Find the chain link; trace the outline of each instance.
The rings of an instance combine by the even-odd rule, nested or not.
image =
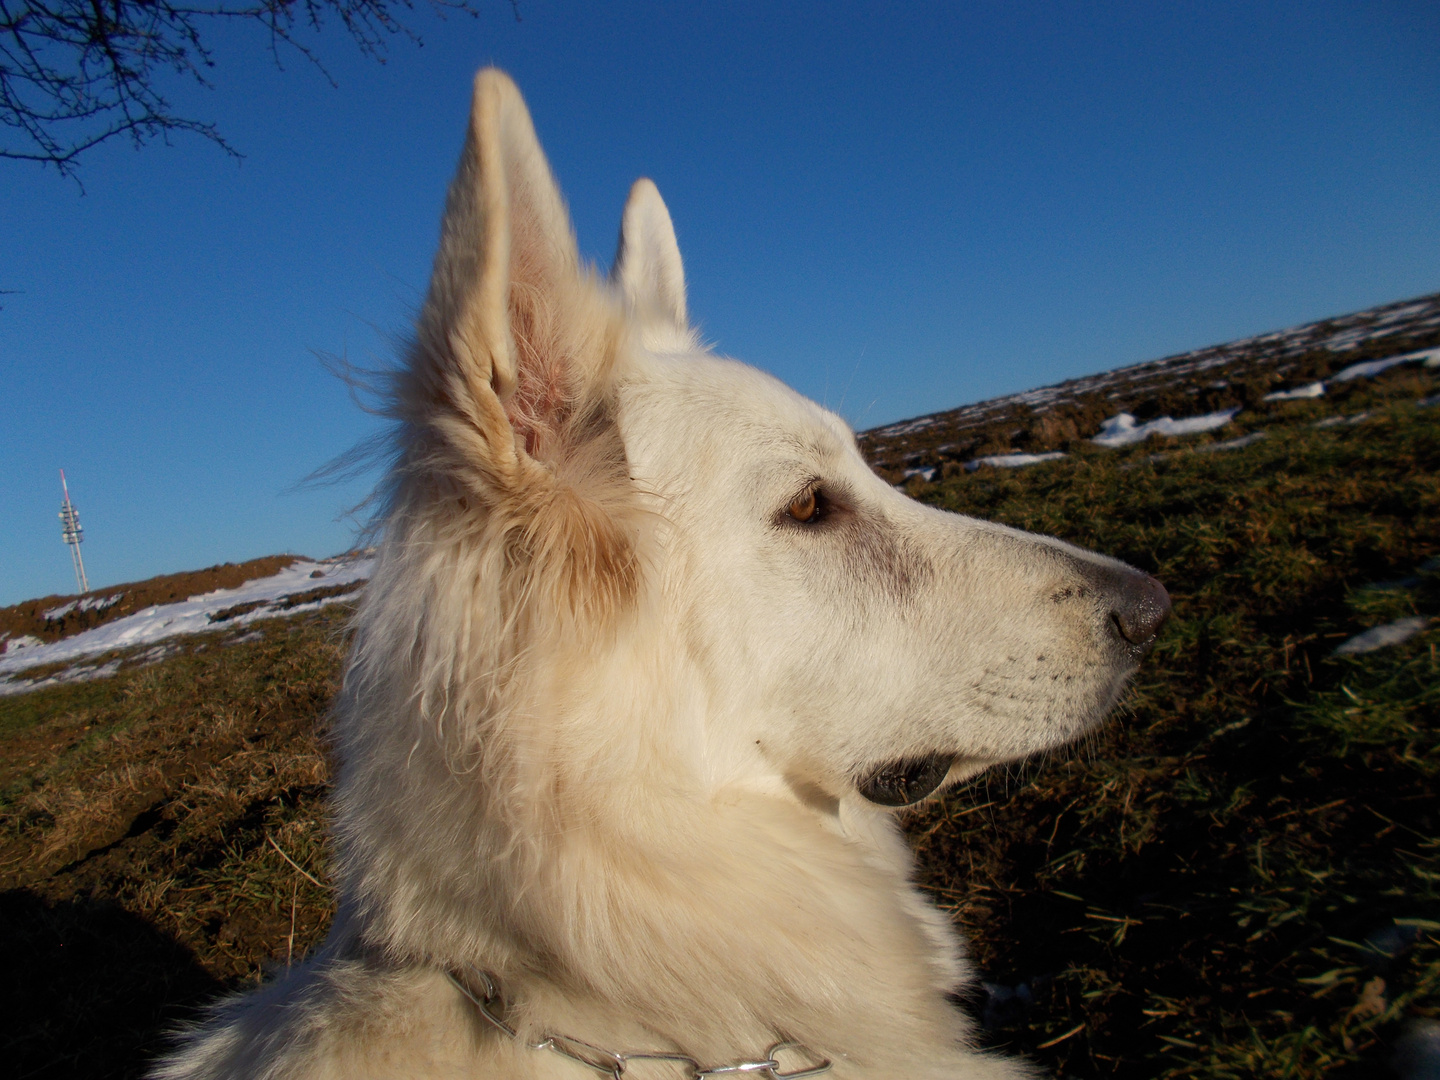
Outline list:
[[[548,1050],[616,1080],[622,1080],[631,1061],[671,1062],[686,1068],[686,1080],[708,1080],[712,1078],[734,1078],[754,1075],[770,1080],[802,1080],[830,1071],[832,1062],[798,1042],[787,1040],[774,1043],[766,1050],[764,1059],[703,1067],[698,1060],[684,1053],[663,1051],[610,1051],[578,1038],[548,1032],[539,1042],[526,1042],[504,1018],[504,1002],[497,981],[491,973],[479,968],[470,968],[485,986],[480,995],[453,971],[446,972],[448,978],[472,1004],[483,1019],[510,1038],[535,1050]],[[787,1051],[811,1062],[785,1072],[776,1054]]]

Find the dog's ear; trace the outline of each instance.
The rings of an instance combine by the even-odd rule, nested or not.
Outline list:
[[[535,459],[552,462],[563,455],[566,432],[591,413],[613,361],[620,324],[618,310],[580,261],[569,217],[519,92],[508,76],[486,68],[475,79],[468,133],[457,172],[448,192],[439,250],[419,324],[407,412],[442,437],[441,444],[483,475],[486,486],[522,483]]]
[[[689,335],[683,265],[670,214],[654,183],[645,177],[633,184],[624,209],[621,230],[611,277],[619,285],[643,331],[658,323],[666,329]]]
[[[454,626],[482,611],[508,629],[602,626],[632,598],[638,585],[633,488],[614,416],[611,374],[626,334],[624,310],[609,287],[581,265],[570,221],[520,94],[507,75],[486,69],[476,76],[467,139],[447,199],[440,244],[408,368],[396,383],[402,454],[395,490],[402,499],[446,498],[455,513],[409,518],[431,529],[447,522],[444,537],[505,555],[504,572],[475,576],[475,589],[490,589],[483,603],[466,590],[452,590]],[[424,534],[416,549],[434,551],[434,534]]]

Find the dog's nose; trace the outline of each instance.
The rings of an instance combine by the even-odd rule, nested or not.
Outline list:
[[[1120,563],[1073,557],[1069,565],[1082,583],[1077,592],[1068,587],[1053,595],[1057,602],[1074,597],[1088,597],[1093,616],[1104,622],[1103,628],[1097,628],[1126,653],[1137,658],[1147,653],[1171,610],[1170,598],[1163,585],[1150,575]]]
[[[1167,591],[1157,579],[1142,572],[1127,569],[1111,594],[1110,618],[1116,631],[1130,646],[1147,651],[1154,642],[1160,628],[1170,614],[1171,604]]]

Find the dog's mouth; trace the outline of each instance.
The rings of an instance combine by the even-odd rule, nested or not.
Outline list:
[[[906,806],[919,802],[937,790],[945,780],[955,760],[956,754],[936,754],[883,763],[857,782],[859,793],[868,800],[879,805],[895,807]]]

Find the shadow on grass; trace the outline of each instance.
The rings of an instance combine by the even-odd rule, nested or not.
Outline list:
[[[108,902],[76,899],[52,903],[25,888],[0,892],[0,967],[7,975],[0,983],[0,1056],[8,1076],[18,1080],[33,1078],[138,1078],[165,1044],[164,1031],[195,1015],[194,1010],[223,989],[222,984],[205,971],[189,948],[138,916]]]

